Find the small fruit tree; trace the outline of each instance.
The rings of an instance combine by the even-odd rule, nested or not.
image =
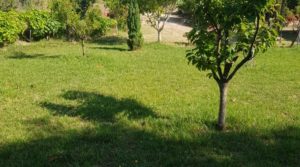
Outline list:
[[[201,0],[197,2],[194,18],[194,26],[188,37],[189,39],[196,47],[188,52],[187,57],[190,63],[196,66],[199,70],[210,71],[209,76],[213,78],[218,84],[220,92],[220,101],[218,123],[218,128],[222,131],[225,127],[226,103],[227,92],[229,83],[235,76],[240,69],[249,61],[258,55],[259,52],[264,52],[274,44],[276,40],[278,27],[280,26],[279,22],[279,18],[276,8],[275,0]],[[274,16],[267,19],[267,15]]]

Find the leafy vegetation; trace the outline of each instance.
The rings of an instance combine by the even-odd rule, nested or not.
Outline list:
[[[21,16],[17,13],[12,11],[8,12],[1,12],[0,10],[0,47],[5,45],[6,44],[12,43],[16,41],[19,37],[19,35],[23,33],[25,30],[26,26],[25,24],[20,17]]]
[[[22,18],[27,24],[27,30],[26,34],[28,39],[31,40],[31,38],[36,39],[36,40],[43,39],[47,37],[56,35],[58,32],[61,26],[60,22],[59,22],[53,18],[53,17],[50,13],[45,11],[32,10],[30,11],[25,12],[27,13],[22,14]]]
[[[105,166],[109,167],[120,166],[144,166],[148,167],[157,166],[169,167],[180,166],[247,166],[299,166],[300,134],[300,116],[299,109],[300,93],[299,48],[274,48],[259,56],[245,68],[243,68],[231,85],[229,96],[227,131],[221,132],[215,131],[214,124],[217,117],[218,91],[216,83],[208,79],[205,72],[200,72],[188,64],[184,56],[186,48],[146,43],[142,50],[128,53],[126,44],[116,45],[86,44],[88,57],[82,58],[80,44],[49,40],[49,41],[34,42],[27,46],[11,45],[0,51],[0,160],[0,166],[84,166]]]
[[[117,26],[117,21],[113,19],[103,17],[102,15],[101,17],[101,12],[99,9],[95,8],[90,8],[87,12],[87,13],[84,19],[91,30],[91,32],[90,36],[95,38],[103,36],[111,29]]]
[[[126,30],[127,28],[127,22],[128,12],[128,8],[125,2],[127,1],[113,0],[104,0],[105,2],[105,4],[110,10],[109,16],[117,21],[118,30]]]

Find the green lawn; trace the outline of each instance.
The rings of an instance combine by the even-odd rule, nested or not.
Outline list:
[[[275,48],[263,55],[259,56],[238,74],[229,87],[228,126],[226,132],[219,132],[214,129],[218,107],[218,89],[214,81],[207,78],[206,74],[187,64],[185,57],[186,48],[181,47],[155,44],[146,44],[143,50],[129,53],[125,44],[110,45],[102,43],[87,44],[87,57],[82,57],[79,44],[56,41],[34,43],[24,46],[11,46],[0,50],[0,167],[19,166],[29,167],[38,166],[63,166],[122,167],[180,167],[215,166],[300,166],[300,48],[289,49]]]

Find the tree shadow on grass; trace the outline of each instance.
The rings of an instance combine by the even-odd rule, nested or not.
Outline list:
[[[124,48],[118,47],[110,47],[104,46],[100,46],[98,47],[89,47],[92,49],[97,49],[106,50],[117,51],[121,51],[119,52],[123,51],[127,51],[129,50]]]
[[[55,115],[63,115],[80,117],[87,120],[100,121],[114,121],[116,114],[121,113],[125,114],[130,119],[137,119],[147,117],[156,117],[153,111],[149,108],[143,105],[132,99],[117,99],[113,97],[89,92],[73,91],[68,91],[61,96],[67,100],[80,102],[80,106],[69,106],[58,104],[46,102],[42,103],[41,106],[48,109],[50,111]]]
[[[53,59],[61,57],[57,55],[50,56],[46,56],[45,54],[29,54],[22,52],[14,52],[12,55],[7,57],[7,58],[12,59]]]
[[[118,36],[105,36],[91,42],[96,43],[102,45],[122,45],[127,43],[127,38],[122,37]]]
[[[94,93],[75,91],[70,91],[65,93],[62,97],[68,100],[74,100],[81,103],[77,106],[69,106],[51,103],[44,103],[41,105],[58,116],[80,117],[87,121],[93,122],[95,126],[90,128],[85,128],[81,130],[75,130],[71,128],[66,128],[55,122],[53,117],[41,118],[29,120],[22,122],[32,136],[32,140],[22,142],[22,141],[11,143],[1,143],[0,152],[0,166],[88,166],[113,167],[117,166],[130,167],[138,167],[142,166],[149,167],[155,166],[162,167],[233,166],[299,166],[300,148],[300,127],[291,127],[265,132],[258,133],[254,131],[241,132],[237,131],[217,132],[212,130],[201,132],[191,138],[179,137],[175,134],[168,136],[170,129],[163,128],[152,131],[142,126],[149,126],[159,120],[151,109],[131,99],[119,99]],[[154,121],[150,123],[147,122],[139,128],[125,124],[113,117],[120,112],[127,114],[128,118],[139,120],[145,120],[146,116]],[[109,124],[104,122],[115,120]]]
[[[207,133],[190,140],[167,138],[141,130],[126,127],[121,124],[107,124],[100,127],[77,132],[73,130],[66,130],[61,127],[55,127],[55,131],[49,130],[53,134],[47,134],[51,137],[42,137],[26,142],[17,142],[4,145],[0,148],[0,166],[22,166],[26,167],[39,166],[100,166],[106,167],[125,166],[123,167],[143,166],[150,167],[155,166],[170,167],[225,166],[295,166],[299,166],[300,132],[300,128],[287,128],[260,136],[252,133],[240,133],[236,132],[220,133]],[[42,128],[39,125],[40,131],[47,131],[49,125],[45,124]],[[37,125],[32,125],[31,131],[36,129]]]
[[[297,38],[298,34],[298,31],[288,30],[283,30],[282,33],[282,38],[286,40],[287,41],[293,41]]]

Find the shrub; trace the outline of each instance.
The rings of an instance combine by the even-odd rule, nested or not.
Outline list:
[[[22,15],[24,20],[27,24],[27,28],[26,33],[27,38],[31,39],[32,38],[36,40],[42,39],[47,37],[55,35],[57,33],[61,26],[61,24],[53,18],[49,12],[43,11],[33,10],[27,12]]]
[[[93,39],[93,37],[97,37],[105,35],[109,29],[117,25],[117,23],[115,20],[108,18],[102,17],[101,14],[102,16],[101,10],[100,10],[96,8],[90,8],[87,12],[85,19],[85,20],[87,24],[90,28],[91,29],[91,33],[90,35]]]
[[[126,24],[128,13],[128,9],[125,3],[127,1],[113,0],[104,0],[105,4],[109,9],[109,17],[115,19],[117,23],[118,29],[122,30],[126,30],[127,28],[127,22]]]
[[[25,24],[20,17],[18,13],[13,11],[7,12],[1,12],[0,10],[0,46],[4,46],[6,44],[12,43],[16,41],[19,37],[19,34],[23,33],[25,30],[26,26]]]
[[[67,35],[68,38],[71,39],[75,37],[77,35],[74,33],[73,26],[80,20],[80,16],[76,13],[76,3],[73,2],[68,0],[53,0],[51,4],[51,8],[52,14],[56,20],[58,20],[61,24],[61,26],[59,32],[62,35]]]

